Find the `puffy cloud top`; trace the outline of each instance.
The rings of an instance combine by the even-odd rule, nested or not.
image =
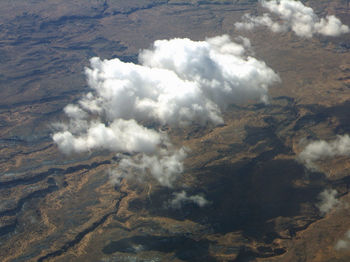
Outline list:
[[[168,206],[171,208],[176,209],[180,209],[184,204],[191,203],[198,205],[199,207],[203,207],[210,204],[210,202],[203,197],[205,196],[200,195],[196,195],[188,196],[186,192],[184,191],[180,191],[182,192],[175,193],[173,194],[174,198],[169,201]]]
[[[292,30],[297,35],[301,37],[311,38],[315,34],[319,34],[327,36],[338,36],[342,34],[350,32],[348,25],[343,25],[339,19],[332,15],[321,19],[315,14],[313,9],[304,5],[301,1],[287,0],[275,0],[267,1],[263,0],[260,1],[261,5],[275,15],[279,17],[282,22],[273,21],[269,14],[266,13],[262,16],[254,17],[246,14],[243,18],[243,22],[239,22],[235,24],[236,28],[250,30],[258,26],[267,26],[272,32],[285,32]]]
[[[139,55],[140,65],[125,63],[117,59],[102,61],[98,58],[92,58],[91,63],[91,68],[86,71],[90,86],[96,91],[93,96],[85,98],[80,104],[87,110],[102,111],[110,121],[116,118],[143,120],[150,119],[158,121],[162,124],[185,124],[193,121],[203,123],[210,121],[215,124],[222,123],[221,111],[229,104],[245,101],[249,99],[259,99],[266,102],[267,98],[268,86],[278,80],[278,76],[263,62],[249,56],[245,56],[245,47],[231,41],[229,37],[225,35],[219,37],[211,38],[204,41],[192,41],[188,39],[157,40],[152,49],[142,51]]]
[[[96,149],[106,149],[118,153],[139,153],[143,155],[121,161],[121,171],[118,176],[125,174],[128,166],[134,170],[136,166],[143,172],[150,172],[163,184],[169,185],[172,180],[168,177],[174,173],[179,174],[182,170],[182,166],[174,162],[183,160],[185,154],[183,150],[177,152],[171,144],[166,134],[157,130],[161,125],[182,126],[195,122],[201,124],[209,123],[218,124],[223,122],[221,113],[229,104],[243,102],[249,99],[256,99],[267,103],[268,87],[279,80],[277,74],[263,62],[245,54],[250,45],[249,40],[244,38],[237,39],[243,44],[232,42],[228,36],[224,35],[200,41],[193,41],[189,39],[156,40],[152,48],[141,51],[139,55],[139,64],[125,63],[118,59],[104,60],[97,58],[91,58],[91,67],[86,69],[88,84],[92,91],[83,96],[77,104],[67,106],[64,110],[69,119],[69,123],[61,125],[61,129],[53,135],[53,139],[61,150],[67,153],[89,151]],[[132,165],[131,159],[135,160]]]
[[[299,155],[298,158],[299,161],[305,164],[306,167],[310,169],[317,169],[316,162],[323,159],[330,158],[337,156],[350,156],[350,139],[349,135],[342,135],[344,136],[339,136],[334,140],[329,142],[322,140],[316,141],[309,143]]]
[[[336,197],[338,193],[336,190],[332,189],[327,189],[323,191],[322,191],[319,196],[320,201],[317,205],[317,206],[321,213],[322,214],[324,215],[328,213],[334,208],[340,205],[340,200],[336,198]]]
[[[87,129],[80,136],[75,136],[69,131],[57,132],[53,137],[55,141],[65,153],[89,151],[96,148],[106,149],[117,152],[139,152],[152,153],[156,150],[156,146],[162,142],[162,135],[154,130],[148,129],[140,125],[134,120],[130,120],[116,119],[108,126],[100,122],[91,122]]]

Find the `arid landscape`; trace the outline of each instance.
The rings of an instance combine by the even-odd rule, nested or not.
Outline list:
[[[275,33],[263,26],[251,30],[237,30],[234,25],[241,20],[244,14],[260,15],[265,11],[257,1],[249,0],[98,0],[86,1],[2,0],[0,4],[0,229],[0,261],[244,261],[323,261],[350,262],[350,172],[350,153],[341,153],[315,160],[317,168],[309,168],[301,156],[310,141],[331,141],[350,132],[350,33],[334,37],[317,34],[311,38],[299,37],[291,31]],[[235,39],[240,36],[250,39],[252,56],[266,63],[279,77],[281,81],[271,84],[268,90],[269,102],[265,104],[253,99],[240,103],[229,104],[222,114],[224,122],[217,125],[211,123],[182,126],[162,125],[174,146],[184,146],[188,149],[183,171],[171,186],[164,186],[151,175],[138,179],[138,174],[114,184],[110,175],[119,164],[121,156],[104,148],[65,155],[53,140],[55,123],[68,121],[63,109],[69,104],[78,103],[82,96],[91,91],[84,71],[92,57],[107,59],[119,58],[123,62],[138,63],[139,50],[148,49],[157,39],[188,38],[195,42],[225,34]],[[330,0],[301,1],[319,16],[336,15],[344,25],[350,25],[350,1]],[[173,196],[180,196],[182,191],[186,196],[198,196],[176,207]],[[323,196],[328,196],[332,203],[322,207]]]

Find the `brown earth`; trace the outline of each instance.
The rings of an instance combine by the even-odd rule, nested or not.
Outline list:
[[[350,34],[337,38],[315,37],[311,40],[301,39],[290,33],[274,34],[262,29],[247,33],[235,31],[233,25],[246,12],[258,13],[262,11],[255,1],[243,0],[190,1],[176,0],[81,1],[3,0],[0,4],[0,146],[0,261],[350,261],[350,250],[337,251],[334,247],[350,227],[349,212],[349,158],[339,158],[320,163],[321,171],[317,173],[307,172],[294,158],[303,149],[302,139],[332,139],[338,134],[350,133],[348,114],[350,108]],[[187,145],[191,150],[184,174],[172,189],[161,187],[154,181],[142,182],[124,181],[120,187],[115,187],[109,182],[108,170],[116,164],[115,157],[106,151],[82,155],[63,156],[51,141],[51,123],[63,119],[62,108],[67,104],[74,101],[87,91],[83,71],[92,55],[107,58],[119,57],[123,60],[136,62],[138,49],[149,47],[155,39],[186,37],[197,40],[225,33],[234,37],[241,34],[251,39],[256,57],[262,59],[280,75],[282,83],[271,88],[271,103],[266,106],[254,103],[232,106],[225,114],[225,125],[169,130],[173,141]],[[186,204],[181,210],[168,209],[165,204],[173,194],[185,188],[192,194],[203,193],[212,204],[202,208]],[[350,10],[347,1],[305,1],[320,14],[337,14],[345,24],[350,25]],[[324,216],[317,210],[318,194],[326,188],[336,188],[343,205]]]

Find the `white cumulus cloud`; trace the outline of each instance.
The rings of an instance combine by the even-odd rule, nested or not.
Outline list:
[[[143,154],[139,154],[135,156],[123,156],[119,164],[119,168],[112,171],[112,179],[117,185],[122,178],[132,176],[137,179],[142,175],[141,178],[145,176],[148,172],[159,181],[162,185],[166,186],[171,187],[177,176],[182,173],[183,169],[183,161],[186,156],[186,152],[185,147],[177,150],[167,148],[166,150],[162,149],[152,155]]]
[[[309,169],[313,170],[317,170],[317,161],[338,156],[350,156],[350,139],[349,135],[342,135],[344,136],[339,136],[334,140],[329,142],[322,140],[309,143],[298,156],[298,160],[303,163]]]
[[[157,147],[165,138],[162,134],[154,130],[142,126],[132,119],[128,120],[120,119],[116,119],[107,126],[105,123],[97,122],[91,122],[87,128],[82,134],[75,136],[70,131],[66,131],[55,133],[53,136],[54,141],[58,144],[59,148],[66,153],[90,151],[96,149],[106,149],[117,152],[138,152],[153,153]]]
[[[186,192],[184,191],[179,192],[174,194],[173,193],[174,197],[171,201],[170,199],[168,206],[174,209],[180,209],[184,204],[191,203],[198,205],[199,207],[203,207],[209,204],[210,202],[207,200],[201,195],[196,195],[188,196]]]
[[[348,26],[343,24],[338,18],[333,15],[327,16],[324,18],[319,18],[315,13],[313,9],[304,5],[301,1],[289,0],[273,0],[269,1],[261,0],[260,2],[263,7],[269,10],[269,12],[278,17],[277,21],[272,18],[270,14],[265,13],[261,16],[252,16],[248,14],[245,15],[242,22],[235,23],[235,27],[240,30],[250,30],[258,26],[265,26],[274,32],[286,32],[291,30],[297,35],[301,37],[310,38],[315,34],[319,34],[327,36],[331,36],[335,37],[350,31]]]
[[[128,153],[132,156],[123,155],[118,168],[115,172],[115,181],[131,172],[137,173],[141,175],[147,173],[152,175],[163,185],[169,186],[183,169],[182,162],[186,155],[184,148],[175,149],[166,133],[160,131],[163,125],[182,127],[194,123],[204,124],[211,123],[215,125],[223,123],[222,112],[231,103],[240,103],[253,99],[264,102],[268,102],[268,87],[279,80],[278,75],[262,61],[248,55],[250,44],[248,39],[240,37],[234,43],[227,34],[202,41],[193,41],[189,39],[156,40],[152,47],[139,52],[139,64],[126,63],[118,59],[104,60],[95,57],[91,59],[91,66],[85,70],[90,91],[75,104],[68,105],[64,110],[69,120],[66,124],[56,124],[59,130],[53,134],[53,139],[61,150],[66,153],[81,152],[103,149],[118,153]]]
[[[335,246],[336,251],[337,250],[341,250],[348,249],[350,248],[350,230],[349,230],[345,233],[344,238],[345,239],[338,240]]]
[[[336,198],[336,197],[338,193],[336,190],[332,189],[327,189],[320,193],[319,197],[320,201],[317,205],[318,208],[322,214],[326,214],[332,210],[334,208],[340,204],[340,200]]]

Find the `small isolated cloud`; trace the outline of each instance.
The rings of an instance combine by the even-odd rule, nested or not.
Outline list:
[[[183,169],[183,161],[186,156],[186,151],[184,147],[178,150],[170,150],[168,147],[167,150],[158,150],[155,154],[151,155],[144,154],[140,154],[133,156],[123,156],[119,163],[118,169],[112,171],[112,178],[117,185],[122,178],[133,176],[137,179],[144,176],[148,173],[152,174],[159,182],[161,184],[165,186],[171,187],[178,175],[182,173]]]
[[[261,26],[267,27],[274,32],[286,32],[291,30],[299,37],[311,38],[314,34],[318,34],[335,37],[350,31],[348,26],[343,24],[338,18],[333,15],[320,18],[315,14],[313,9],[304,5],[301,1],[289,0],[273,0],[269,1],[261,0],[260,2],[263,7],[269,10],[269,12],[278,17],[277,21],[272,18],[270,14],[265,13],[261,16],[252,16],[248,14],[244,15],[242,22],[235,23],[235,27],[240,30],[251,30],[256,27]]]
[[[344,238],[345,239],[338,240],[335,246],[336,251],[337,250],[341,250],[348,249],[350,248],[350,230],[349,230],[345,233]]]
[[[264,102],[268,101],[268,87],[279,80],[278,75],[263,62],[249,55],[250,41],[240,36],[234,43],[227,34],[200,41],[176,38],[169,40],[157,40],[150,49],[139,51],[139,64],[126,63],[118,59],[102,60],[96,57],[91,59],[91,67],[86,69],[87,80],[91,91],[86,94],[75,104],[67,105],[64,110],[69,122],[56,124],[57,131],[53,135],[53,139],[63,153],[86,152],[105,149],[120,154],[119,168],[112,172],[114,181],[132,174],[144,175],[149,174],[156,178],[162,185],[170,186],[183,169],[183,161],[186,156],[186,149],[176,148],[171,142],[167,134],[161,131],[163,126],[180,127],[195,123],[203,125],[210,123],[215,125],[223,123],[222,113],[228,105],[254,99]]]
[[[338,193],[336,190],[332,189],[327,189],[320,193],[319,197],[320,201],[317,205],[317,206],[319,210],[322,214],[326,214],[336,207],[339,206],[340,202],[336,197]]]
[[[298,160],[305,165],[308,169],[313,170],[317,170],[317,161],[338,156],[350,156],[350,138],[347,134],[342,136],[338,136],[335,140],[329,142],[322,140],[309,143],[299,155]]]
[[[209,204],[210,202],[207,200],[201,195],[196,195],[188,196],[186,192],[185,191],[181,191],[183,192],[173,193],[174,197],[173,199],[169,201],[168,206],[171,208],[176,209],[180,209],[184,204],[191,203],[198,205],[199,207],[203,207]]]

